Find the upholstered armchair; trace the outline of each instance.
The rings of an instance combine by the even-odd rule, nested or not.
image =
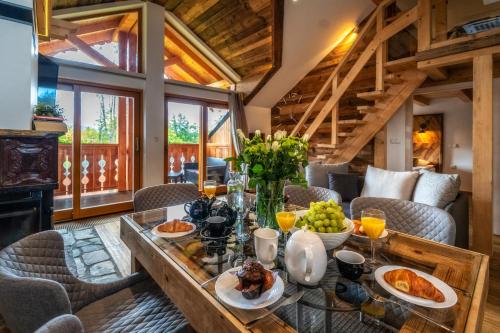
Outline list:
[[[340,196],[337,192],[322,187],[310,186],[306,188],[301,186],[295,185],[289,185],[285,187],[285,193],[289,198],[288,203],[299,206],[303,207],[308,208],[311,202],[323,201],[327,201],[333,199],[337,203],[341,203],[342,200]]]
[[[137,212],[165,207],[175,205],[183,204],[195,200],[200,196],[196,185],[188,183],[177,183],[175,184],[165,184],[148,187],[139,190],[135,193],[133,201],[134,203],[134,211]]]
[[[67,265],[67,259],[62,236],[57,231],[45,231],[27,237],[7,247],[0,251],[0,312],[4,318],[9,329],[14,333],[32,333],[54,318],[67,314],[75,314],[81,322],[86,332],[123,331],[138,331],[146,326],[150,331],[173,332],[190,329],[189,325],[177,308],[163,293],[157,285],[144,274],[136,274],[108,283],[88,283],[79,279],[72,274]],[[50,324],[55,327],[64,323],[57,322]],[[75,324],[73,319],[64,319],[65,323],[71,321]]]
[[[66,314],[54,318],[35,331],[35,333],[84,333],[83,325],[79,319],[79,318],[73,315]]]
[[[386,218],[386,228],[431,240],[455,246],[456,228],[455,222],[451,215],[444,210],[436,207],[410,201],[395,199],[367,197],[360,197],[354,199],[351,203],[351,216],[355,219],[359,219],[363,210],[369,208],[376,208],[384,211]]]

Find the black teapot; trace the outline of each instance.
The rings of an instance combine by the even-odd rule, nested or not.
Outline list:
[[[215,197],[211,199],[207,197],[202,197],[194,201],[189,202],[184,205],[184,209],[187,214],[192,218],[190,219],[201,221],[207,218],[211,214],[212,205],[215,201]]]
[[[224,202],[220,202],[220,203],[211,209],[210,214],[212,216],[220,216],[225,218],[226,220],[225,225],[226,227],[230,227],[236,222],[237,216],[237,212],[231,208],[228,204]]]

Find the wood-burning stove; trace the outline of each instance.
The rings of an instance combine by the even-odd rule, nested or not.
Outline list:
[[[59,133],[32,131],[0,130],[0,249],[26,236],[40,231],[52,229],[53,201],[53,192],[57,185],[57,153]]]

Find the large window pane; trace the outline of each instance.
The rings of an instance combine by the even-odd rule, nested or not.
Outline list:
[[[133,192],[133,128],[134,98],[112,94],[89,92],[82,92],[81,97],[81,151],[80,176],[81,208],[86,208],[122,202],[132,201]]]
[[[41,41],[39,45],[39,52],[44,55],[60,59],[112,68],[118,68],[133,72],[138,72],[139,56],[139,13],[135,11],[71,21],[79,26],[78,30],[73,34],[64,40]]]
[[[68,128],[67,134],[59,137],[58,154],[58,187],[54,193],[54,205],[56,211],[74,208],[73,207],[73,191],[74,179],[72,166],[74,162],[73,155],[74,114],[74,92],[71,90],[58,89],[56,93],[56,103],[63,109],[65,121]]]
[[[200,177],[199,168],[200,145],[201,139],[201,118],[202,106],[195,104],[168,101],[167,105],[168,123],[168,149],[167,154],[168,160],[167,173],[169,182],[173,182],[186,181],[198,185]]]
[[[229,113],[228,109],[215,107],[207,107],[208,127],[207,158],[207,180],[215,180],[219,185],[227,183],[229,174],[229,164],[223,159],[230,157],[232,153],[230,124]]]

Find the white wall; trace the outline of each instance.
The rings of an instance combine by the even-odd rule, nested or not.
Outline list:
[[[283,54],[281,68],[255,97],[250,103],[250,105],[262,107],[271,107],[325,57],[341,39],[366,17],[376,5],[370,0],[302,0],[298,1],[286,0],[284,11]]]
[[[386,125],[387,131],[387,169],[395,171],[404,171],[411,170],[412,162],[412,154],[411,147],[413,120],[413,104],[410,98],[396,113]]]
[[[454,174],[459,174],[461,179],[461,191],[472,191],[472,102],[465,103],[457,98],[440,98],[438,99],[432,99],[430,105],[424,106],[414,105],[414,114],[418,115],[443,113],[443,173]]]
[[[36,103],[37,67],[37,57],[35,53],[35,47],[33,35],[33,26],[0,18],[0,44],[3,48],[0,52],[0,96],[0,128],[9,129],[31,129],[32,108]],[[9,0],[8,2],[30,8],[32,8],[32,1],[26,0]]]
[[[247,105],[245,108],[245,113],[249,132],[254,132],[255,130],[259,130],[263,133],[267,134],[271,134],[271,109],[263,107],[251,106]]]

